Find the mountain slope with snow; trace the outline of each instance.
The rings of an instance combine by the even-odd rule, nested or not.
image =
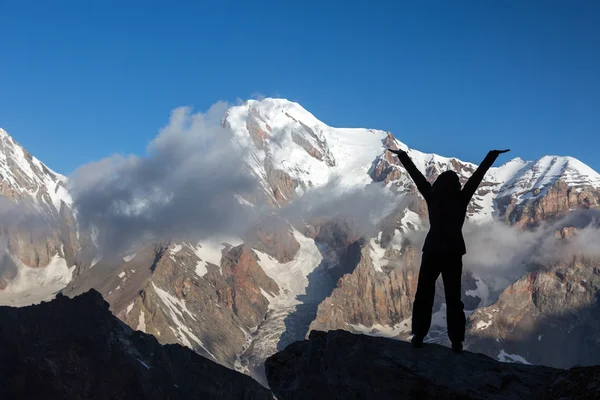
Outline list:
[[[252,172],[263,186],[264,190],[272,195],[272,200],[279,200],[273,193],[275,189],[269,175],[272,170],[283,171],[294,183],[293,192],[301,194],[312,188],[323,186],[334,179],[339,179],[342,186],[366,185],[371,181],[368,172],[377,156],[383,152],[382,140],[386,137],[386,132],[369,129],[352,129],[332,128],[317,119],[298,104],[281,99],[265,99],[261,101],[249,100],[244,105],[231,108],[224,117],[223,124],[233,132],[235,142],[244,149],[249,149],[246,160]]]
[[[59,214],[62,202],[70,207],[73,202],[67,188],[67,178],[53,171],[29,153],[10,136],[7,132],[0,128],[0,173],[2,177],[1,194],[5,197],[9,197],[17,203],[21,203],[32,206],[37,210]]]
[[[285,204],[309,190],[333,183],[341,190],[351,187],[360,188],[379,180],[405,190],[411,189],[412,182],[395,156],[386,153],[386,147],[405,149],[424,175],[432,182],[442,171],[455,170],[464,184],[478,165],[452,158],[422,152],[410,148],[391,134],[380,130],[336,128],[328,126],[298,104],[282,99],[267,99],[261,100],[250,100],[240,106],[232,107],[223,118],[223,125],[233,132],[234,141],[246,151],[246,161],[250,169],[261,185],[268,199],[274,204]],[[553,185],[562,182],[575,191],[580,191],[584,188],[600,189],[600,175],[588,166],[571,157],[546,156],[534,161],[524,161],[519,158],[512,159],[498,167],[491,168],[473,199],[468,217],[477,221],[488,221],[496,217],[503,217],[510,202],[515,209],[543,197]]]
[[[26,305],[50,299],[70,281],[75,261],[75,254],[79,248],[79,234],[72,210],[72,199],[67,187],[67,178],[53,171],[29,153],[2,129],[0,129],[0,233],[0,304],[17,305]]]
[[[349,189],[361,190],[371,185],[396,195],[397,208],[380,223],[375,234],[351,223],[314,216],[310,221],[277,223],[262,221],[245,241],[213,238],[198,244],[174,239],[167,243],[145,243],[122,254],[83,254],[93,240],[79,232],[66,185],[67,179],[51,171],[12,140],[4,131],[0,131],[0,196],[12,204],[23,205],[50,226],[41,237],[23,229],[7,238],[7,252],[0,270],[0,303],[8,303],[23,294],[35,292],[37,301],[51,297],[68,282],[67,293],[75,294],[93,287],[99,290],[111,305],[111,310],[130,326],[154,335],[163,343],[180,343],[226,366],[257,375],[265,357],[287,343],[301,339],[311,327],[321,329],[341,328],[383,336],[405,337],[408,333],[419,260],[418,234],[427,227],[425,207],[404,167],[386,148],[404,148],[430,182],[447,169],[455,170],[464,184],[478,166],[453,158],[413,150],[390,133],[379,130],[337,128],[328,126],[298,104],[282,99],[250,100],[227,111],[221,120],[236,146],[241,148],[245,162],[260,187],[256,193],[238,193],[238,201],[281,217],[279,209],[323,188],[343,192]],[[468,219],[482,224],[494,220],[527,228],[578,208],[597,208],[600,204],[600,175],[572,157],[546,156],[531,162],[517,158],[490,169],[468,208]],[[463,277],[468,312],[493,304],[497,292],[513,282],[496,289],[475,274]],[[438,286],[432,341],[444,341],[443,291]],[[368,213],[373,204],[366,202],[355,209],[357,213]],[[304,198],[319,201],[319,195]]]

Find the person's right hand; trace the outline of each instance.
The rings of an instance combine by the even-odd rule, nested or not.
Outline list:
[[[397,155],[399,155],[403,153],[404,153],[406,152],[400,149],[396,150],[395,150],[388,148],[387,149],[387,150]]]
[[[491,150],[490,153],[495,155],[496,157],[503,153],[509,152],[510,150],[511,149],[506,149],[504,150]]]

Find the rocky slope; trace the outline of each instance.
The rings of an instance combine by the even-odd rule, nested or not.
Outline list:
[[[348,333],[340,330],[327,332],[312,331],[308,340],[292,344],[283,351],[271,356],[266,362],[267,375],[270,386],[278,399],[312,399],[317,398],[340,399],[386,399],[395,398],[418,399],[547,399],[551,398],[590,399],[600,397],[600,381],[597,367],[581,368],[565,371],[544,367],[502,363],[482,355],[466,352],[458,356],[449,349],[436,345],[427,345],[421,349],[415,349],[405,342]]]
[[[247,246],[218,245],[212,248],[212,253],[223,253],[216,256],[208,253],[207,249],[186,244],[146,246],[140,249],[130,258],[126,256],[123,264],[115,268],[100,261],[95,266],[76,278],[64,292],[71,296],[86,291],[91,287],[97,287],[110,303],[112,312],[133,328],[154,335],[163,343],[180,343],[211,359],[232,367],[238,355],[244,351],[249,334],[263,321],[269,304],[264,294],[277,295],[281,290],[274,281],[266,275],[259,265],[257,255]]]
[[[194,399],[202,398],[217,399],[273,399],[272,394],[250,378],[219,365],[179,345],[161,346],[153,336],[132,330],[111,314],[106,303],[98,292],[90,291],[72,299],[61,296],[50,302],[22,308],[0,307],[0,340],[3,344],[0,348],[0,371],[2,378],[0,397],[15,399],[45,399],[50,398],[89,399]]]
[[[557,232],[556,248],[559,253],[565,254],[564,260],[559,260],[527,274],[505,289],[495,303],[488,307],[478,309],[471,315],[466,341],[470,350],[484,353],[502,360],[545,365],[562,368],[567,368],[576,365],[600,365],[600,271],[600,257],[585,257],[579,254],[568,255],[569,242],[582,233],[572,227]],[[548,351],[559,347],[561,351]]]

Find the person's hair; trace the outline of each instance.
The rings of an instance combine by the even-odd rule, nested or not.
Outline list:
[[[460,181],[458,176],[455,171],[448,170],[439,175],[435,181],[433,185],[433,191],[439,193],[449,193],[447,194],[458,192],[461,190],[461,186]]]

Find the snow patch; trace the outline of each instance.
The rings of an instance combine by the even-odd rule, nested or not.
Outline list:
[[[53,299],[59,291],[63,289],[72,279],[72,274],[76,267],[75,265],[70,268],[67,267],[66,260],[58,255],[53,256],[49,264],[45,267],[31,268],[25,265],[17,258],[7,253],[7,255],[17,267],[17,275],[12,280],[8,281],[8,285],[4,290],[0,291],[0,305],[5,305],[19,307],[36,304]]]
[[[350,326],[357,332],[372,336],[385,337],[395,337],[403,333],[407,333],[411,331],[412,325],[411,319],[409,318],[393,326],[384,326],[379,324],[375,324],[370,327],[367,327],[361,324],[347,324]]]
[[[510,354],[505,352],[502,348],[501,350],[497,357],[499,361],[503,362],[512,363],[520,363],[524,364],[531,365],[526,359],[519,355],[515,354]]]
[[[123,257],[123,261],[128,262],[132,260],[132,259],[136,257],[136,253],[133,253],[133,254]]]
[[[197,246],[190,246],[191,249],[200,260],[196,266],[195,270],[197,275],[201,277],[205,275],[208,271],[207,267],[207,263],[210,263],[220,267],[222,255],[222,251],[225,247],[222,243],[228,243],[234,246],[236,246],[244,242],[240,238],[232,237],[226,238],[216,238],[212,240],[198,243]]]
[[[374,269],[379,272],[383,272],[382,267],[387,265],[389,261],[384,258],[385,254],[385,249],[381,248],[379,244],[376,243],[374,237],[370,241],[370,254]]]
[[[404,233],[408,232],[410,230],[418,230],[422,228],[422,221],[420,216],[416,213],[408,209],[405,209],[404,214],[400,222],[403,229]]]
[[[492,322],[492,321],[485,322],[483,321],[478,321],[477,325],[476,326],[476,330],[484,330],[491,326]]]
[[[305,290],[308,285],[308,280],[307,276],[321,263],[322,256],[314,241],[302,235],[301,233],[294,229],[292,233],[300,245],[300,249],[293,260],[287,263],[280,263],[275,259],[263,252],[253,249],[254,253],[258,256],[258,262],[264,272],[279,285],[281,294],[273,299],[270,307],[286,307],[301,303],[296,299],[297,295],[305,294]]]
[[[166,291],[156,286],[153,281],[152,283],[153,288],[157,294],[170,311],[173,318],[176,318],[175,314],[180,315],[178,316],[183,317],[183,313],[187,314],[196,322],[196,317],[188,310],[184,300],[180,300]]]
[[[195,273],[200,277],[202,277],[208,273],[207,264],[205,261],[199,261],[195,267]]]
[[[140,313],[138,321],[138,325],[136,329],[137,330],[146,333],[145,315],[144,314],[143,309]]]
[[[170,250],[170,254],[173,255],[177,253],[182,249],[182,245],[178,244],[177,244]]]
[[[97,257],[93,259],[89,268],[91,269],[93,267],[103,258],[101,257]]]

